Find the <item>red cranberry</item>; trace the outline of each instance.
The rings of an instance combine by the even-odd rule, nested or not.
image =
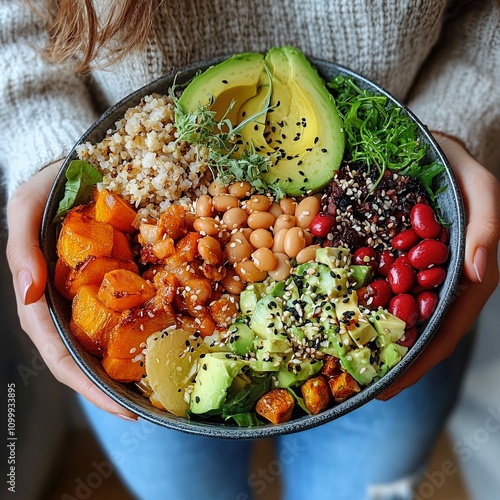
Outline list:
[[[398,344],[402,346],[410,348],[414,345],[419,336],[417,327],[415,326],[414,326],[406,330],[402,338],[397,341]]]
[[[433,292],[429,291],[425,291],[418,295],[416,300],[418,305],[419,313],[419,320],[424,321],[428,320],[434,312],[437,306],[439,300],[437,294]]]
[[[415,325],[419,317],[419,311],[417,303],[413,296],[405,293],[397,295],[390,300],[389,312],[404,321],[407,329]]]
[[[354,264],[359,265],[370,266],[373,275],[377,272],[378,266],[377,257],[375,249],[371,247],[361,247],[354,252],[353,259]]]
[[[402,232],[393,237],[391,241],[393,248],[400,250],[407,251],[416,245],[421,239],[412,228],[407,230]]]
[[[369,285],[358,290],[358,300],[361,305],[373,309],[377,309],[380,307],[387,307],[393,295],[390,285],[386,280],[379,279],[372,281]]]
[[[448,247],[439,241],[432,239],[425,239],[419,243],[419,244],[412,248],[408,254],[408,259],[411,265],[416,269],[426,269],[434,265],[438,265],[443,263],[447,260],[449,252]]]
[[[418,272],[417,277],[418,282],[422,287],[426,289],[430,289],[439,286],[445,280],[446,276],[446,270],[442,267],[437,266],[429,269],[422,270]]]
[[[410,217],[412,226],[418,236],[422,238],[436,238],[441,234],[442,227],[436,218],[434,210],[428,204],[419,203],[412,208]]]
[[[408,265],[401,261],[396,261],[390,269],[387,278],[392,289],[395,294],[405,293],[410,291],[413,287],[415,283],[416,279],[416,274],[414,270]]]
[[[390,268],[393,264],[395,259],[393,255],[387,250],[384,250],[379,253],[378,258],[378,271],[381,276],[387,277]]]
[[[336,221],[335,216],[328,214],[322,213],[318,213],[313,219],[309,227],[309,231],[315,236],[321,238],[326,238],[328,234],[332,231]]]

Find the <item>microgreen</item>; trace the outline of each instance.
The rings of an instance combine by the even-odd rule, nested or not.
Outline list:
[[[402,112],[401,107],[392,105],[387,97],[375,94],[369,90],[359,88],[350,77],[337,76],[328,85],[334,92],[337,108],[341,116],[346,137],[346,154],[351,161],[364,163],[369,169],[376,168],[380,172],[372,190],[374,190],[387,169],[396,171],[400,174],[417,178],[421,181],[431,200],[436,203],[437,196],[444,188],[435,190],[433,186],[434,179],[445,171],[444,166],[436,162],[425,164],[423,160],[427,151],[427,145],[419,141],[417,124]]]

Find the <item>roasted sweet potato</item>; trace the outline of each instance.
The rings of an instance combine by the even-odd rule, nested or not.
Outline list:
[[[276,424],[282,423],[290,420],[294,406],[294,400],[291,394],[285,389],[272,389],[261,397],[258,401],[256,407],[256,413],[273,423]]]
[[[85,213],[85,208],[76,207],[78,208],[70,210],[63,223],[57,244],[57,253],[64,263],[73,268],[80,262],[84,261],[86,257],[90,255],[99,256],[111,256],[113,247],[113,227],[106,223],[97,221]]]
[[[57,291],[65,298],[69,300],[72,298],[69,293],[66,284],[66,279],[71,270],[71,268],[64,263],[61,259],[57,259],[54,271],[54,285]]]
[[[155,273],[153,281],[157,290],[155,301],[158,305],[159,308],[163,305],[168,305],[172,303],[176,294],[179,283],[178,279],[175,275],[164,270],[160,270],[159,272]]]
[[[175,254],[176,251],[174,241],[172,238],[166,237],[152,245],[152,252],[158,259],[162,260]]]
[[[127,270],[137,275],[138,271],[138,267],[133,261],[127,260],[123,260],[111,257],[106,257],[88,256],[84,261],[78,264],[75,268],[70,271],[66,280],[66,287],[71,298],[75,296],[79,288],[84,285],[95,284],[100,285],[105,275],[112,270],[121,269]]]
[[[328,378],[339,374],[342,372],[339,359],[335,357],[330,355],[326,355],[323,360],[323,366],[321,370],[321,374]]]
[[[180,238],[185,235],[187,231],[184,223],[185,213],[184,207],[177,205],[171,205],[160,216],[158,224],[166,236],[175,240]]]
[[[130,206],[130,204],[117,194],[103,189],[97,196],[96,205],[95,217],[97,221],[104,222],[125,233],[134,233],[137,229],[132,225],[137,215],[136,211]]]
[[[101,349],[106,350],[108,346],[111,331],[120,320],[121,316],[120,314],[106,307],[97,297],[99,285],[85,285],[80,287],[73,300],[72,309],[72,317],[75,324],[83,330],[96,344]]]
[[[175,325],[175,320],[173,312],[171,308],[167,306],[161,309],[157,309],[153,305],[148,303],[142,308],[133,309],[126,313],[112,331],[108,346],[108,356],[116,358],[133,358],[144,349],[146,339],[153,333],[160,331],[170,326]]]
[[[335,402],[340,403],[351,397],[356,393],[360,392],[360,388],[357,382],[348,372],[343,372],[336,376],[329,378],[328,381],[333,398]]]
[[[194,232],[190,232],[176,243],[176,253],[186,262],[191,262],[197,257],[198,253],[198,241],[201,237],[200,233]]]
[[[110,377],[120,382],[139,382],[145,373],[145,367],[143,361],[128,359],[113,358],[106,355],[102,361],[103,367]]]
[[[105,274],[102,280],[98,293],[98,297],[104,304],[108,308],[119,311],[123,311],[141,306],[147,301],[154,297],[156,293],[156,289],[153,284],[145,280],[135,272],[125,269],[115,269]]]
[[[125,260],[133,260],[133,254],[130,241],[128,236],[124,233],[114,228],[113,237],[113,247],[111,256],[117,258]]]
[[[221,326],[224,328],[228,328],[232,323],[237,316],[238,312],[237,301],[231,296],[224,296],[210,304],[210,314],[216,324]]]
[[[311,378],[302,384],[301,390],[305,405],[312,414],[317,414],[327,408],[331,399],[331,393],[327,380],[324,376],[320,375]]]
[[[76,339],[81,346],[89,353],[101,358],[103,357],[104,351],[98,344],[83,331],[80,327],[76,325],[73,319],[70,322],[70,330],[72,334]]]

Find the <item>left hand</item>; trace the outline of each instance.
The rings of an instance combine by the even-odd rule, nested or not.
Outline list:
[[[467,213],[466,247],[463,273],[457,290],[455,299],[437,333],[430,343],[405,374],[377,398],[384,400],[390,399],[416,382],[435,365],[452,354],[459,341],[468,331],[478,316],[486,302],[499,283],[499,272],[497,260],[498,244],[500,236],[500,186],[494,176],[474,159],[458,141],[435,132],[435,137],[448,159],[459,182]]]

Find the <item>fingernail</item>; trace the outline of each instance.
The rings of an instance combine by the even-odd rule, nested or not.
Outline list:
[[[478,247],[475,252],[473,259],[473,264],[476,274],[478,281],[481,282],[483,281],[486,270],[488,257],[486,249],[483,247]]]
[[[137,416],[133,416],[132,418],[131,416],[124,414],[118,413],[115,415],[124,420],[133,422],[137,422]]]
[[[22,269],[18,275],[18,288],[22,298],[23,304],[27,305],[27,296],[30,289],[33,283],[32,274],[28,269]]]

